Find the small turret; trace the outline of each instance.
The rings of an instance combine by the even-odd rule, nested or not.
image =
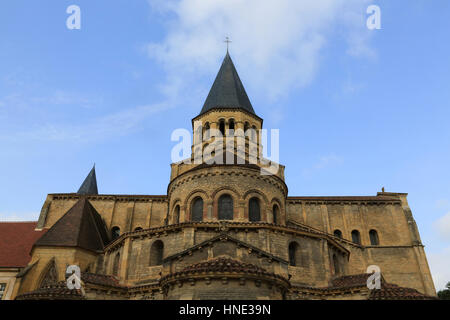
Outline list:
[[[98,191],[96,178],[95,167],[95,163],[94,166],[88,175],[79,189],[77,193],[79,194],[88,195],[98,195]]]

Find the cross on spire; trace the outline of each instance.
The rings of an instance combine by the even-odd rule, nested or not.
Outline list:
[[[230,37],[227,36],[224,42],[227,44],[227,53],[229,48],[229,43],[233,42],[228,38]]]

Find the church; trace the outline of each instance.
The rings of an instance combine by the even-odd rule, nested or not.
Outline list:
[[[166,195],[98,194],[95,166],[75,193],[48,194],[36,222],[17,222],[0,223],[0,298],[22,300],[84,299],[89,300],[243,300],[250,299],[273,300],[348,300],[435,299],[436,293],[421,238],[405,193],[382,192],[366,196],[296,196],[288,194],[283,165],[276,163],[277,170],[271,174],[263,174],[264,164],[269,162],[253,150],[260,150],[263,119],[258,116],[249,99],[228,51],[199,114],[191,120],[193,134],[202,137],[193,141],[190,161],[173,162]],[[69,265],[79,268],[79,286],[71,289],[67,280],[74,275],[67,273]],[[230,141],[224,148],[220,135],[212,134],[219,131],[229,141],[228,132],[234,132]],[[210,150],[209,156],[197,158],[205,150]],[[219,161],[225,158],[236,161]]]

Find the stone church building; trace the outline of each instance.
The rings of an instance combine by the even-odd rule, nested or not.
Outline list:
[[[254,110],[231,59],[227,53],[202,109],[192,120],[193,134],[204,138],[193,140],[191,160],[171,164],[171,172],[166,195],[110,195],[98,193],[94,167],[76,193],[49,194],[42,207],[38,221],[22,226],[21,235],[13,242],[5,238],[14,234],[19,223],[0,223],[0,284],[5,298],[12,299],[240,299],[434,299],[436,294],[422,242],[405,193],[380,192],[373,196],[290,196],[284,177],[284,166],[278,165],[275,174],[263,174],[263,160],[256,152],[258,161],[251,161],[252,151],[260,148],[263,121]],[[81,289],[68,289],[66,269],[72,265],[80,266],[81,274]],[[225,134],[231,130],[246,132],[232,137],[231,148],[216,148],[221,138],[210,134],[215,130]],[[367,267],[377,265],[381,271],[378,288],[367,286],[376,275],[367,273]],[[213,151],[199,162],[196,154],[208,148]],[[236,161],[220,163],[225,157]]]

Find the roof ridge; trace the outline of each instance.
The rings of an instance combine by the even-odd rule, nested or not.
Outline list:
[[[39,221],[1,221],[0,219],[0,223],[36,223]]]

